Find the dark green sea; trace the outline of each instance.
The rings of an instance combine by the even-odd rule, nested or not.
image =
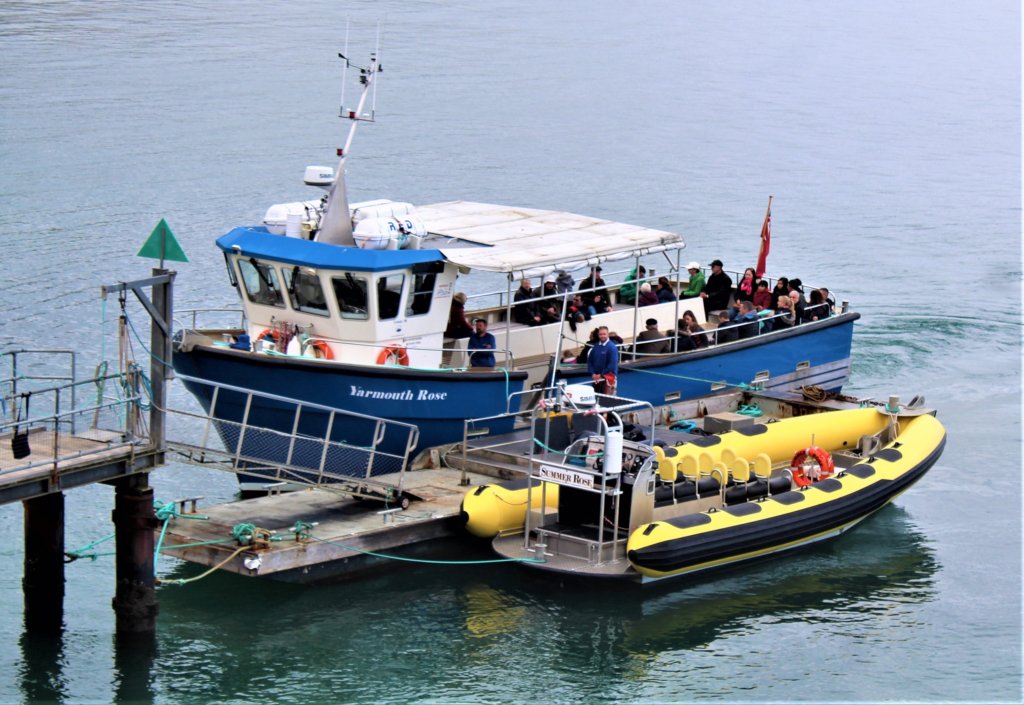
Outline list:
[[[1021,10],[1019,2],[656,1],[630,3],[437,0],[312,2],[8,0],[0,7],[0,349],[74,347],[87,368],[116,357],[112,310],[103,324],[100,285],[148,276],[152,262],[134,256],[156,223],[165,217],[191,261],[177,264],[176,308],[231,306],[237,300],[212,241],[235,225],[258,223],[269,204],[313,197],[300,180],[306,164],[333,164],[348,127],[337,119],[347,18],[352,20],[349,53],[358,63],[374,48],[379,17],[381,62],[376,124],[361,126],[348,166],[350,196],[427,203],[460,199],[570,211],[681,232],[689,244],[683,256],[740,270],[754,263],[766,201],[773,195],[771,272],[824,285],[859,312],[850,393],[876,396],[925,394],[948,430],[946,453],[920,483],[846,536],[809,550],[694,582],[660,585],[644,591],[570,585],[520,567],[407,565],[355,583],[300,588],[218,574],[186,586],[162,586],[156,646],[115,646],[112,558],[68,564],[63,636],[28,638],[22,624],[22,508],[0,506],[0,702],[294,703],[1017,702],[1022,700],[1021,545]],[[82,546],[111,532],[112,489],[97,485],[67,493],[67,547]],[[234,498],[234,477],[174,464],[151,476],[159,500],[203,494],[209,504]],[[193,577],[196,569],[164,557],[161,577]],[[444,545],[446,557],[485,557],[483,548]]]

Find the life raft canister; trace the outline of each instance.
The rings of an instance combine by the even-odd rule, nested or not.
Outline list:
[[[403,366],[409,366],[409,358],[406,348],[397,345],[385,347],[378,356],[376,361],[378,365],[395,364]]]
[[[799,487],[806,487],[813,483],[830,477],[834,472],[834,462],[830,453],[821,447],[811,446],[797,452],[791,461],[791,470],[794,480]]]

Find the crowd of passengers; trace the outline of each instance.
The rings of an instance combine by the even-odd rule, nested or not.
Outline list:
[[[631,269],[618,292],[619,303],[641,307],[683,299],[701,298],[706,318],[712,329],[703,328],[691,310],[685,310],[676,330],[660,332],[657,319],[646,319],[646,329],[637,336],[635,353],[651,354],[691,350],[740,339],[829,317],[834,313],[834,300],[825,288],[811,289],[806,298],[802,280],[780,277],[773,288],[749,266],[735,283],[724,270],[722,260],[716,259],[710,263],[711,273],[706,277],[697,261],[687,264],[689,278],[678,292],[666,276],[659,277],[653,286],[644,266]],[[574,293],[566,308],[566,319],[572,330],[594,316],[612,310],[612,302],[601,274],[602,268],[597,266],[576,286],[573,276],[564,271],[548,276],[540,287],[534,288],[530,279],[523,279],[513,298],[512,320],[528,327],[560,322],[563,293]],[[446,336],[459,338],[473,333],[464,313],[465,295],[459,292],[455,297]],[[611,338],[621,345],[621,338],[612,333]],[[586,345],[581,356],[586,358]],[[596,329],[590,337],[596,339]]]

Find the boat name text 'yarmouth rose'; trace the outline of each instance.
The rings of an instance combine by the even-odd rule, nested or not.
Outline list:
[[[369,398],[381,400],[410,401],[441,401],[445,400],[447,396],[447,392],[434,392],[423,389],[420,389],[415,392],[409,389],[398,391],[384,391],[364,388],[356,385],[350,385],[350,390],[351,396]]]

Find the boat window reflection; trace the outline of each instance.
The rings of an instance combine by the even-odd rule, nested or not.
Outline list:
[[[298,311],[323,316],[329,316],[327,304],[319,279],[315,274],[304,272],[298,267],[283,270],[285,288],[289,293],[289,297],[292,308]]]
[[[368,283],[366,278],[354,276],[351,272],[346,272],[343,276],[332,278],[332,284],[342,318],[347,319],[367,319],[367,295]]]
[[[273,267],[250,258],[250,260],[239,260],[239,269],[246,292],[250,301],[257,304],[268,305],[284,308],[284,303],[276,272]]]
[[[393,274],[380,277],[377,282],[378,302],[378,313],[381,320],[396,318],[398,313],[402,289],[404,284],[405,276],[401,274]]]
[[[436,275],[432,273],[426,274],[418,274],[414,275],[412,292],[405,313],[406,317],[421,315],[428,313],[430,309],[436,280]]]

